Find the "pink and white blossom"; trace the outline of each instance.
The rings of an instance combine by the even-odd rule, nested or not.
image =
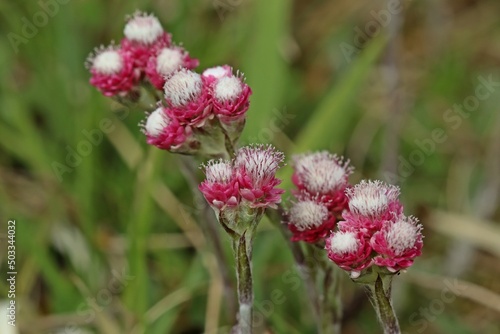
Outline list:
[[[237,175],[241,197],[248,202],[251,207],[275,207],[281,200],[281,195],[285,192],[282,189],[276,188],[282,181],[275,177],[276,172],[281,166],[284,160],[284,153],[277,151],[272,145],[249,145],[238,150],[234,164]]]
[[[355,231],[339,231],[331,234],[326,240],[325,248],[327,251],[329,259],[336,263],[341,268],[347,271],[351,272],[351,277],[355,278],[359,276],[360,272],[370,266],[372,263],[370,256],[372,251],[369,241],[365,237],[363,233]]]
[[[205,198],[210,205],[219,210],[220,210],[226,207],[233,207],[238,205],[239,201],[238,185],[233,167],[231,161],[226,161],[222,160],[211,160],[204,167],[206,178],[206,180],[201,183],[199,187]]]
[[[158,50],[154,56],[150,57],[145,70],[147,76],[150,81],[156,88],[161,89],[164,87],[167,75],[168,76],[180,68],[193,69],[197,67],[199,63],[198,59],[191,58],[188,52],[181,47],[177,46],[173,46],[169,47],[164,47]]]
[[[344,211],[343,216],[343,222],[339,222],[339,227],[342,228],[358,229],[364,232],[372,233],[381,229],[384,222],[392,219],[402,213],[403,207],[398,198],[400,192],[398,186],[389,185],[379,181],[363,181],[353,187],[346,190],[349,206],[349,210]]]
[[[158,19],[155,15],[137,12],[129,18],[125,26],[124,31],[125,38],[121,42],[122,48],[130,53],[134,61],[135,68],[145,69],[149,58],[155,54],[160,48],[171,46],[171,35],[165,32]]]
[[[184,127],[174,118],[169,117],[164,107],[160,107],[148,115],[146,122],[143,125],[143,131],[146,135],[148,144],[153,145],[161,149],[168,150],[175,150],[181,147],[186,141],[191,134],[191,129],[188,127]]]
[[[165,99],[169,105],[167,111],[170,116],[177,119],[182,123],[190,125],[194,127],[202,127],[211,115],[212,106],[208,89],[202,77],[197,73],[183,68],[176,71],[166,78],[164,87]]]
[[[378,253],[374,258],[374,263],[379,266],[386,267],[389,271],[394,272],[407,268],[413,264],[415,257],[420,256],[423,245],[422,227],[416,218],[411,216],[407,217],[401,214],[393,221],[387,221],[380,231],[376,232],[372,237],[370,243],[374,251]]]
[[[297,202],[293,204],[288,213],[288,227],[292,234],[291,241],[304,241],[310,243],[315,243],[325,238],[335,227],[335,218],[330,213],[327,207],[323,204],[314,199],[305,199]]]
[[[129,53],[113,46],[108,47],[102,47],[96,50],[94,54],[89,57],[87,65],[90,69],[91,74],[90,83],[98,89],[104,96],[112,96],[129,92],[137,83],[140,78],[140,73],[134,70],[133,60]]]
[[[300,191],[296,194],[299,198],[301,193],[305,193],[312,196],[316,196],[329,207],[332,212],[339,214],[347,207],[347,198],[344,190],[349,186],[348,177],[353,173],[353,167],[349,165],[349,161],[325,151],[320,152],[297,155],[293,157],[294,165],[294,173],[291,179]]]

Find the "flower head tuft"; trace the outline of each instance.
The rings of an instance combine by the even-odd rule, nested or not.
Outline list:
[[[102,46],[94,51],[88,58],[86,64],[92,75],[90,83],[97,88],[106,96],[112,96],[120,93],[124,94],[129,92],[137,83],[140,77],[139,73],[134,70],[133,61],[129,53],[113,45],[106,47]]]
[[[168,112],[172,117],[176,118],[183,123],[195,127],[202,127],[207,119],[213,118],[212,112],[212,106],[210,96],[207,88],[201,76],[197,73],[189,70],[185,68],[181,68],[167,77],[164,87],[165,98],[169,105]]]
[[[206,180],[200,184],[199,188],[202,193],[209,204],[217,210],[223,209],[226,207],[233,207],[238,205],[239,201],[238,187],[235,176],[234,170],[231,162],[220,159],[221,160],[212,160],[203,166],[206,176]]]
[[[170,105],[174,107],[184,107],[190,102],[194,102],[201,95],[203,88],[203,83],[201,77],[198,73],[184,69],[180,69],[171,75],[167,80],[164,86],[165,98]]]
[[[160,38],[164,31],[161,24],[156,16],[149,14],[143,13],[138,11],[128,19],[124,29],[124,34],[128,40],[139,43],[144,44],[151,44]]]
[[[344,191],[349,185],[348,178],[353,171],[353,167],[349,165],[349,161],[325,151],[320,152],[297,155],[293,157],[294,165],[294,173],[292,180],[299,190],[313,196],[319,196],[322,201],[328,205],[329,209],[338,214],[340,214],[347,206],[347,199]]]
[[[176,46],[164,47],[158,50],[156,54],[149,58],[146,69],[146,74],[151,82],[156,88],[161,89],[164,87],[166,78],[180,68],[192,69],[199,65],[199,61],[196,59],[192,59],[189,55],[183,48]]]
[[[289,212],[289,222],[295,226],[296,226],[299,231],[303,231],[307,229],[316,228],[322,225],[324,221],[328,218],[328,209],[324,205],[320,204],[313,200],[307,200],[303,201],[299,201],[293,205]]]
[[[370,255],[372,250],[368,241],[364,238],[363,234],[355,231],[339,231],[331,234],[326,240],[325,248],[328,253],[328,257],[340,267],[345,270],[355,272],[357,273],[370,266],[371,262]]]
[[[143,131],[146,135],[148,144],[156,146],[161,149],[172,151],[183,152],[189,149],[188,141],[191,137],[191,130],[189,127],[185,127],[179,124],[177,120],[168,116],[164,107],[159,107],[149,115],[146,120],[142,125]]]
[[[314,198],[308,198],[310,199],[301,200],[293,204],[288,213],[288,229],[293,233],[291,240],[294,241],[303,241],[311,243],[314,243],[326,237],[335,227],[335,219],[329,212],[327,207],[323,203],[319,202]]]
[[[349,198],[349,209],[355,214],[366,217],[378,217],[384,214],[390,208],[391,204],[396,203],[400,192],[398,186],[389,185],[377,180],[378,181],[367,181],[363,180],[359,184],[352,188],[347,190],[347,195]]]
[[[415,257],[421,255],[421,251],[423,244],[422,239],[423,237],[421,232],[422,227],[414,216],[407,217],[401,214],[393,221],[387,221],[381,230],[374,234],[370,242],[372,247],[378,254],[374,259],[374,263],[380,266],[387,267],[388,271],[395,272],[408,267],[412,265]]]
[[[280,202],[282,194],[285,190],[274,188],[282,182],[275,177],[275,173],[281,166],[284,160],[284,154],[278,151],[271,145],[252,145],[241,148],[238,152],[234,163],[240,185],[240,192],[243,198],[252,203],[254,207],[266,206],[270,206],[274,207],[276,203]]]
[[[215,81],[227,76],[231,76],[232,74],[232,69],[231,67],[227,65],[222,65],[224,66],[217,66],[209,68],[203,71],[202,76],[206,79],[210,81]]]

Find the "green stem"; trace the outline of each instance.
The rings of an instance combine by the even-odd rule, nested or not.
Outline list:
[[[323,267],[324,272],[323,289],[324,297],[323,295],[322,312],[322,334],[328,334],[333,333],[337,334],[341,332],[342,306],[340,296],[340,277],[338,268],[335,268],[331,265],[327,264],[326,267]]]
[[[236,263],[237,283],[239,307],[238,322],[236,329],[234,332],[238,334],[252,334],[252,317],[253,295],[253,288],[251,262],[252,250],[252,243],[253,231],[250,229],[242,235],[233,238],[233,249]]]
[[[366,285],[370,300],[377,314],[377,316],[385,334],[401,334],[398,321],[391,303],[391,291],[392,275],[385,275],[382,277],[379,275],[374,283]]]

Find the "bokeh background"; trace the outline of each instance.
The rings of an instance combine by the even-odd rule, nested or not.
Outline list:
[[[17,327],[7,327],[5,315],[0,320],[0,333],[227,333],[231,325],[221,277],[203,221],[196,221],[204,202],[194,199],[179,156],[148,147],[137,124],[145,117],[141,110],[129,110],[100,95],[88,82],[85,58],[96,46],[121,39],[125,16],[138,9],[156,14],[177,43],[182,43],[200,62],[200,69],[226,63],[242,70],[254,92],[242,142],[271,142],[287,154],[324,149],[347,156],[356,168],[352,181],[368,178],[380,179],[400,185],[406,214],[418,215],[425,228],[425,251],[412,268],[395,279],[394,300],[404,333],[500,333],[500,200],[500,3],[496,0],[348,1],[223,0],[133,1],[62,0],[22,1],[0,0],[0,217],[1,303],[7,302],[6,261],[7,219],[16,219],[17,281]],[[314,317],[287,245],[279,231],[266,220],[260,226],[254,248],[255,302],[260,321],[259,333],[315,333]],[[345,333],[380,333],[376,317],[364,295],[344,277]],[[281,171],[285,187],[290,188],[291,166]],[[106,134],[100,130],[102,122],[113,125]],[[230,254],[228,239],[222,237],[224,252]],[[67,156],[80,149],[80,159]],[[85,146],[91,132],[95,143]],[[46,8],[50,15],[37,14]],[[231,279],[233,263],[228,263]],[[25,28],[35,22],[34,29]]]

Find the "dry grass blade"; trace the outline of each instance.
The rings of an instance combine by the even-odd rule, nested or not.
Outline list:
[[[481,249],[492,253],[499,257],[500,257],[500,229],[490,222],[462,214],[455,214],[437,210],[434,210],[430,212],[426,218],[426,226],[453,239],[457,239],[466,241]]]
[[[458,279],[453,277],[438,276],[412,270],[408,274],[400,276],[404,279],[415,283],[422,287],[437,290],[449,289],[449,283],[453,285],[454,289],[453,293],[459,296],[470,300],[500,313],[500,295],[490,290],[476,284]]]

